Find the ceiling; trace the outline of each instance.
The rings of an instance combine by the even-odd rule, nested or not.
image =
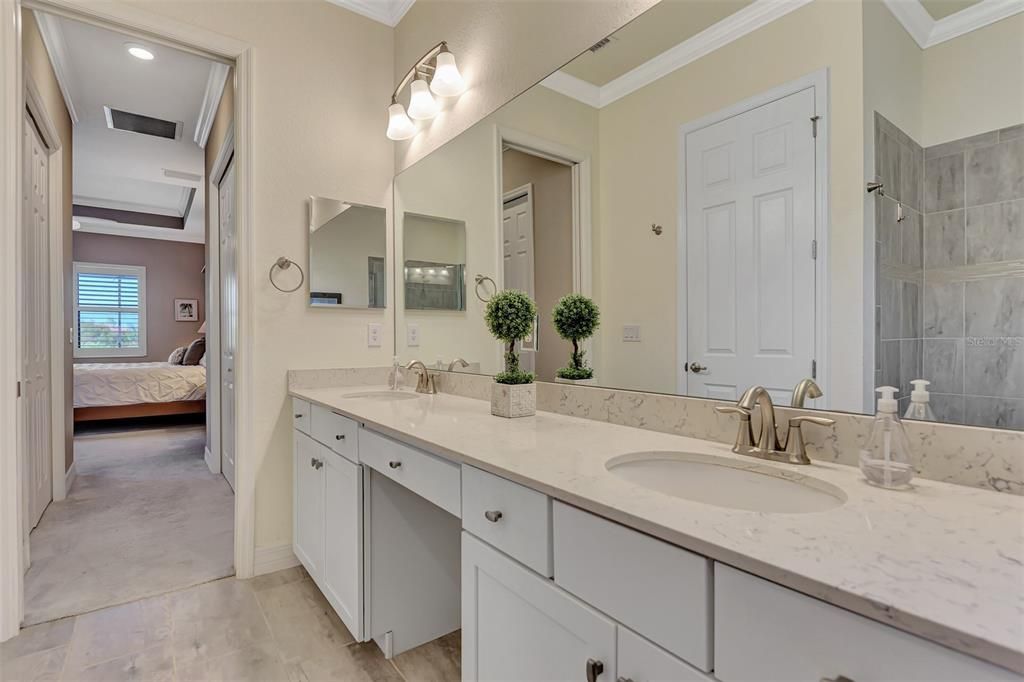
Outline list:
[[[63,93],[75,123],[73,134],[73,204],[178,218],[183,228],[148,226],[140,216],[115,215],[114,219],[87,217],[76,211],[77,230],[179,241],[204,242],[204,144],[229,70],[226,65],[162,45],[148,42],[93,25],[36,12]],[[176,139],[169,139],[109,128],[106,107],[179,123]],[[149,62],[128,55],[126,43],[140,44],[156,56]],[[179,175],[170,178],[166,171]]]
[[[952,15],[979,3],[982,0],[919,0],[920,3],[934,20],[940,20]]]

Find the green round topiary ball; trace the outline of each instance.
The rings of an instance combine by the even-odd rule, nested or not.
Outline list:
[[[600,313],[596,304],[589,298],[580,294],[569,294],[560,299],[553,311],[553,322],[556,330],[562,338],[570,341],[589,338],[600,324]]]
[[[526,337],[531,333],[536,315],[536,306],[526,293],[518,290],[504,290],[491,297],[486,306],[485,313],[485,320],[489,330],[499,340],[510,343]]]

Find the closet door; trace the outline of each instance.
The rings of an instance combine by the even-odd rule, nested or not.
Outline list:
[[[464,532],[462,536],[462,672],[464,680],[575,680],[593,682],[611,681],[615,679],[616,628],[614,623],[542,577]]]

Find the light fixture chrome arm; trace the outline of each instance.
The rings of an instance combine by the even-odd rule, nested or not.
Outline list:
[[[422,70],[428,72],[433,71],[434,67],[428,63],[430,60],[435,58],[438,54],[449,51],[447,45],[446,41],[441,41],[429,49],[421,58],[416,61],[403,78],[393,92],[391,100],[392,104],[397,103],[397,99],[399,94],[413,79]]]

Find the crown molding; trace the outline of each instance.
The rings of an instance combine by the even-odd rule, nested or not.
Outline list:
[[[560,71],[553,74],[540,83],[544,86],[596,108],[602,108],[734,41],[811,2],[811,0],[757,0],[750,5],[718,22],[624,74],[602,86],[598,87]]]
[[[69,72],[69,63],[67,47],[60,24],[60,19],[55,15],[33,10],[34,17],[38,26],[70,118],[73,125],[79,123],[79,117],[75,106],[73,94],[73,81]]]
[[[921,48],[925,49],[981,28],[1024,11],[1024,0],[983,0],[977,4],[938,20],[933,19],[918,0],[883,0],[889,10]]]
[[[193,139],[198,146],[205,149],[215,116],[220,103],[230,69],[229,65],[219,62],[212,62],[210,69],[202,103],[197,120],[197,124]]]
[[[394,28],[398,24],[411,7],[415,0],[327,0],[328,2]]]

